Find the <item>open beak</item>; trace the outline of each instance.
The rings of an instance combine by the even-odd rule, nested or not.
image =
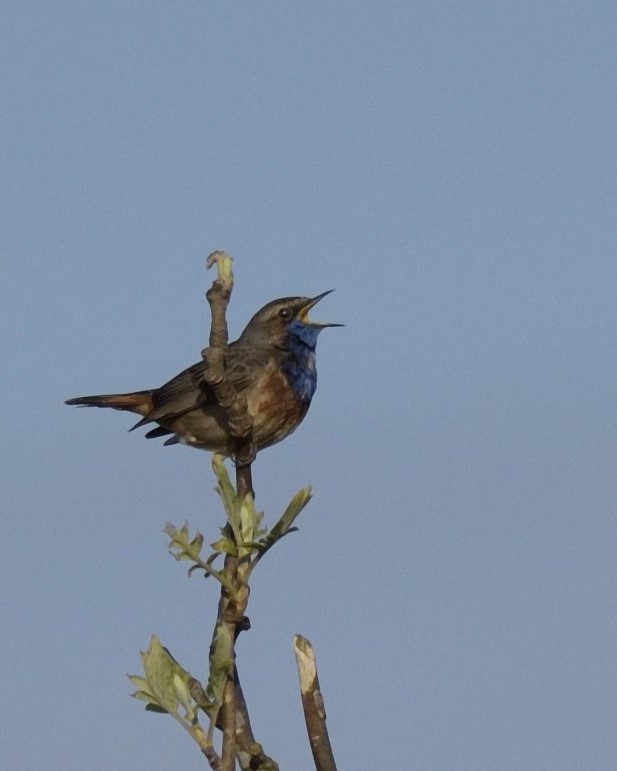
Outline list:
[[[297,315],[298,319],[305,324],[320,328],[333,327],[340,327],[344,326],[343,324],[318,322],[309,319],[308,316],[309,311],[322,299],[335,290],[329,290],[324,292],[309,300],[309,302],[301,309]]]

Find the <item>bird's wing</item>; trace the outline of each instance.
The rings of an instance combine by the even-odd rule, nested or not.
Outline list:
[[[215,397],[211,389],[203,380],[206,363],[202,361],[193,365],[153,392],[153,409],[135,427],[167,419],[194,409],[215,403]],[[244,347],[232,344],[228,350],[226,360],[226,369],[228,380],[237,392],[241,392],[250,386],[259,376],[271,357],[271,353],[264,349]]]

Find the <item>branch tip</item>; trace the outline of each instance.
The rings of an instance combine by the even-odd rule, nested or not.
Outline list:
[[[323,697],[320,689],[314,650],[309,640],[301,635],[294,635],[293,642],[300,684],[301,696],[307,730],[315,765],[316,771],[336,771],[336,766],[330,742],[326,724],[326,716]]]

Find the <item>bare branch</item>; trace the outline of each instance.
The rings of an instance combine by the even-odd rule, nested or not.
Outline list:
[[[299,677],[302,702],[309,739],[314,759],[316,771],[336,771],[336,766],[330,742],[326,724],[326,716],[323,698],[320,689],[313,646],[308,639],[300,635],[294,635],[294,649]]]

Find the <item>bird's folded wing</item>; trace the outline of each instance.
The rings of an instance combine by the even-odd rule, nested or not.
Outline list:
[[[201,361],[186,369],[160,388],[153,391],[153,409],[135,427],[177,416],[188,411],[215,403],[215,398],[211,388],[203,380],[206,363]],[[250,386],[259,376],[271,357],[271,353],[267,350],[237,346],[233,344],[229,347],[226,359],[226,371],[229,382],[237,392],[241,392]]]

